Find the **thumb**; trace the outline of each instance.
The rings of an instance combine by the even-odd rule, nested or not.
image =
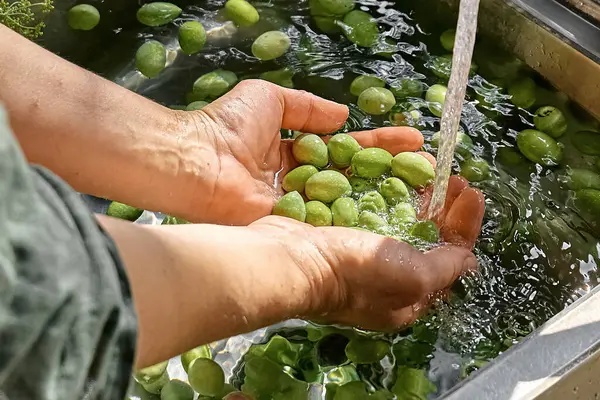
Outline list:
[[[426,278],[424,287],[428,294],[447,289],[464,273],[477,269],[477,260],[471,251],[461,247],[447,245],[438,247],[423,254],[423,259],[421,265],[423,267]]]

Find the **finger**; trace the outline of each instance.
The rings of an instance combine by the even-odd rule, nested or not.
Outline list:
[[[349,113],[348,107],[322,98],[308,92],[284,88],[277,85],[271,84],[275,87],[270,90],[277,90],[279,98],[281,99],[283,106],[282,128],[313,133],[330,133],[336,131],[344,124],[348,117]]]
[[[456,198],[447,214],[443,225],[441,231],[443,239],[447,242],[466,247],[472,249],[480,232],[485,210],[485,199],[482,192],[473,188],[467,188]]]
[[[435,169],[437,165],[437,161],[435,157],[429,153],[427,152],[422,151],[418,151],[417,154],[419,154],[426,158],[429,161],[433,167]]]
[[[463,273],[477,269],[477,261],[472,252],[465,248],[448,245],[438,247],[423,254],[423,260],[420,268],[416,269],[416,273],[422,274],[424,292],[430,294],[439,292],[448,289]]]
[[[441,214],[437,217],[435,222],[440,226],[445,219],[447,213],[456,199],[469,185],[466,179],[459,175],[453,175],[449,177],[444,209]],[[421,198],[422,201],[418,217],[420,219],[426,219],[427,217],[433,191],[433,185],[429,185],[426,189]]]
[[[365,148],[378,147],[386,150],[393,155],[403,152],[413,152],[419,150],[423,145],[424,139],[420,131],[414,128],[408,127],[385,127],[372,130],[349,133],[359,142],[359,144]]]

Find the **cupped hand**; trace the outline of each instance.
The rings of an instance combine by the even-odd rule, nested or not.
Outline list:
[[[477,191],[464,187],[461,193],[448,201],[443,231],[450,242],[427,252],[422,252],[401,241],[372,233],[341,227],[315,227],[284,217],[268,216],[251,224],[250,228],[275,238],[292,260],[290,264],[300,269],[310,288],[309,305],[304,318],[327,323],[336,323],[383,331],[398,329],[412,323],[426,311],[436,295],[448,289],[461,274],[476,268],[477,262],[470,249],[474,233],[480,231],[483,212],[483,202]],[[451,185],[458,192],[458,183]]]
[[[290,149],[291,141],[280,140],[280,128],[320,134],[327,134],[338,130],[345,122],[348,116],[348,107],[321,98],[307,92],[287,89],[262,80],[244,80],[224,96],[196,112],[186,112],[199,133],[197,139],[208,151],[204,165],[209,165],[204,172],[197,174],[199,178],[186,201],[180,216],[192,221],[236,225],[246,225],[271,213],[274,204],[283,193],[278,181],[295,165]],[[407,127],[386,127],[373,130],[351,133],[363,147],[382,147],[394,154],[404,151],[417,151],[423,144],[423,137],[418,130]]]

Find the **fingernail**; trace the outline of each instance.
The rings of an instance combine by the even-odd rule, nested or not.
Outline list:
[[[472,256],[467,257],[464,262],[463,265],[463,271],[471,271],[476,270],[478,266],[478,262],[476,258],[477,257],[470,255]]]

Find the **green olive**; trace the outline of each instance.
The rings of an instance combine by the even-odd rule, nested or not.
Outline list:
[[[281,197],[275,205],[271,214],[275,215],[287,217],[297,220],[301,222],[305,222],[306,214],[306,209],[303,198],[297,191],[293,191],[288,193]]]
[[[339,19],[335,17],[321,16],[314,16],[313,18],[318,29],[327,34],[337,34],[342,32],[342,28],[341,28]]]
[[[592,217],[598,219],[600,212],[600,190],[592,189],[583,189],[575,191],[574,200],[575,207],[587,217]]]
[[[382,234],[386,233],[388,228],[388,224],[383,217],[373,212],[369,211],[362,211],[359,216],[358,221],[358,225],[376,233]]]
[[[567,131],[567,121],[563,113],[555,107],[550,106],[546,106],[538,109],[535,114],[534,119],[535,128],[555,138],[561,137]]]
[[[447,51],[452,52],[454,48],[455,38],[456,34],[456,30],[454,29],[448,29],[441,34],[440,39],[441,44],[443,48]]]
[[[354,8],[354,0],[316,0],[319,4],[323,11],[331,15],[344,15],[353,10]]]
[[[163,71],[166,66],[166,49],[160,42],[153,40],[149,40],[140,46],[136,53],[135,61],[136,67],[142,74],[149,78],[153,78],[159,75]]]
[[[596,168],[599,172],[600,170],[600,158],[596,160],[596,165],[595,163],[596,167]]]
[[[449,80],[452,72],[453,54],[437,56],[432,56],[426,65],[436,76],[443,79],[447,81]],[[472,63],[470,67],[470,72],[468,73],[472,76],[477,72],[478,68],[477,64]]]
[[[358,223],[358,210],[356,202],[351,198],[339,198],[333,202],[331,208],[333,225],[335,226],[350,227],[355,227]]]
[[[197,100],[214,99],[219,97],[229,91],[237,83],[238,79],[235,73],[228,71],[219,69],[201,76],[193,83],[193,92]]]
[[[393,59],[393,55],[398,52],[398,45],[396,41],[389,37],[385,37],[383,41],[376,43],[372,49],[375,55],[376,55],[390,59]]]
[[[412,204],[406,202],[396,204],[390,211],[390,217],[391,221],[395,224],[402,225],[408,225],[413,224],[416,220],[417,216],[416,211]]]
[[[180,359],[182,366],[186,373],[188,372],[189,366],[191,362],[198,358],[212,358],[212,354],[209,345],[203,345],[185,352],[180,355]]]
[[[351,176],[348,178],[352,188],[353,193],[360,193],[373,190],[376,190],[377,186],[371,179],[362,178],[357,176]]]
[[[506,166],[515,166],[520,164],[526,161],[523,155],[519,151],[514,148],[510,147],[502,147],[498,149],[497,156],[500,163]]]
[[[447,91],[447,87],[440,84],[436,84],[431,86],[428,90],[426,94],[426,100],[429,104],[429,108],[432,113],[437,117],[441,117],[443,108],[445,101]]]
[[[294,71],[291,67],[287,67],[277,70],[264,72],[260,75],[260,79],[262,79],[286,88],[293,88],[294,86],[292,79],[294,75]]]
[[[299,164],[309,164],[319,168],[324,168],[329,163],[327,146],[319,136],[312,134],[302,134],[296,138],[293,144],[292,151],[294,157]]]
[[[290,38],[284,32],[278,31],[270,31],[264,33],[257,38],[252,45],[252,54],[263,61],[276,59],[286,53],[291,44]]]
[[[358,201],[358,208],[359,212],[368,211],[380,214],[387,212],[387,207],[386,202],[382,195],[376,191],[372,191],[364,194]]]
[[[525,157],[531,161],[548,167],[557,165],[561,162],[563,153],[561,145],[554,140],[551,136],[536,130],[528,129],[521,132],[517,135],[517,145],[520,151]]]
[[[203,108],[209,104],[208,102],[204,101],[196,101],[191,103],[184,109],[187,111],[194,111],[199,110]]]
[[[361,92],[358,98],[358,107],[365,112],[372,115],[381,115],[386,113],[391,110],[396,103],[395,98],[391,91],[382,87],[371,87]]]
[[[202,396],[208,396],[213,397],[221,393],[225,385],[225,378],[224,373],[220,365],[211,359],[203,358],[198,358],[192,362],[189,367],[188,377],[191,387]]]
[[[416,79],[404,78],[391,83],[390,85],[390,89],[394,96],[399,99],[404,99],[410,97],[421,97],[424,89],[423,83],[419,80]]]
[[[137,12],[137,18],[139,22],[145,25],[153,27],[164,25],[169,23],[179,16],[183,10],[172,3],[164,2],[151,2],[143,5]]]
[[[330,139],[327,144],[328,153],[331,160],[337,167],[342,168],[347,167],[350,165],[352,158],[357,152],[361,150],[360,144],[351,136],[347,134],[337,134]]]
[[[365,90],[372,87],[381,87],[381,88],[385,87],[385,81],[373,75],[360,75],[353,80],[350,86],[350,93],[355,96],[358,96]]]
[[[161,390],[160,395],[160,400],[194,400],[194,391],[190,385],[182,381],[177,379],[173,379],[166,384]]]
[[[389,343],[382,340],[378,340],[358,338],[354,338],[350,340],[345,349],[346,357],[352,362],[356,364],[370,364],[379,362],[389,353],[390,349]]]
[[[228,0],[225,4],[225,10],[228,17],[230,19],[235,23],[240,26],[249,26],[253,25],[259,21],[260,17],[257,11],[250,3],[245,0]]]
[[[188,21],[180,26],[178,34],[178,39],[181,50],[186,54],[190,55],[199,52],[204,47],[207,38],[205,29],[201,23],[196,21]]]
[[[345,36],[352,42],[361,47],[370,47],[374,45],[379,35],[379,29],[376,20],[369,14],[363,11],[355,10],[345,14],[343,21],[343,28]]]
[[[569,168],[567,172],[563,178],[566,182],[569,189],[573,190],[588,189],[593,189],[600,190],[600,174],[596,173],[596,172],[584,169]]]
[[[93,6],[88,4],[80,4],[71,8],[68,13],[68,23],[71,28],[77,30],[81,30],[88,31],[96,27],[100,21],[100,14],[98,10]]]
[[[370,399],[369,395],[366,390],[366,386],[365,383],[358,381],[352,381],[339,386],[336,390],[332,400],[361,400],[369,398]]]
[[[596,156],[600,155],[600,133],[591,131],[579,131],[571,136],[571,141],[576,148],[583,154]]]
[[[313,200],[306,203],[306,218],[305,222],[311,225],[316,226],[332,226],[332,213],[330,209],[322,202]]]
[[[530,78],[525,77],[518,80],[512,83],[508,88],[508,93],[511,97],[511,102],[518,107],[526,109],[534,105],[537,99],[536,96],[536,85],[534,81]]]
[[[381,184],[379,189],[381,194],[385,199],[388,204],[393,205],[407,200],[410,196],[409,191],[404,182],[398,178],[394,177],[391,177],[384,180]]]
[[[287,192],[291,192],[296,191],[300,193],[304,193],[306,182],[310,177],[318,172],[317,168],[312,165],[303,165],[294,169],[284,176],[282,184],[283,189]]]
[[[167,370],[168,365],[170,361],[164,361],[159,363],[139,370],[135,372],[134,377],[137,382],[142,383],[146,383],[154,381],[160,378]]]
[[[399,126],[422,127],[424,122],[422,121],[423,115],[419,110],[413,109],[409,111],[395,111],[394,108],[390,111],[389,118],[390,123],[394,126]]]
[[[457,133],[456,142],[455,152],[462,156],[464,159],[469,158],[472,152],[473,145],[473,141],[468,135],[461,131]],[[431,144],[433,148],[439,149],[440,136],[441,134],[438,130],[432,137]]]
[[[106,215],[112,217],[130,221],[134,221],[138,219],[142,214],[143,210],[118,202],[112,201],[107,210]]]
[[[489,165],[487,161],[481,158],[473,157],[465,160],[460,163],[461,170],[460,171],[460,175],[467,179],[470,182],[479,182],[487,179],[490,175],[490,169]]]
[[[331,170],[325,170],[311,176],[307,181],[305,187],[305,191],[306,195],[309,200],[318,200],[324,203],[331,203],[338,198],[350,195],[352,191],[350,184],[345,176],[337,171]]]
[[[353,157],[351,161],[352,173],[358,177],[367,178],[378,178],[390,171],[392,161],[393,157],[390,153],[383,149],[377,148],[368,148],[358,151]]]
[[[435,178],[435,172],[432,165],[426,158],[419,154],[410,152],[403,152],[396,155],[391,162],[392,173],[399,178],[413,187],[423,187],[433,182]]]
[[[433,221],[428,220],[426,221],[419,221],[415,223],[412,227],[410,231],[411,236],[422,240],[429,243],[435,243],[439,241],[439,230],[437,226]]]

